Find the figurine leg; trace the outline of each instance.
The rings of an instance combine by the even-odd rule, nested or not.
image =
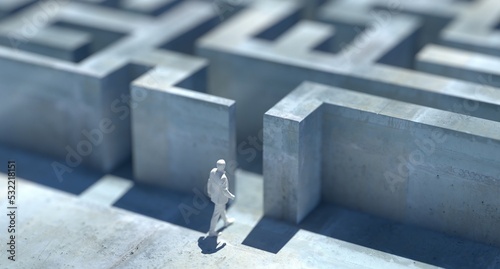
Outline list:
[[[231,224],[235,222],[234,218],[228,218],[226,214],[226,210],[224,205],[224,209],[221,214],[221,218],[223,219],[224,223],[225,226],[229,226]]]
[[[220,205],[216,204],[215,203],[214,210],[210,225],[209,236],[216,236],[217,234],[215,229],[218,221],[221,215],[224,211],[224,205]]]

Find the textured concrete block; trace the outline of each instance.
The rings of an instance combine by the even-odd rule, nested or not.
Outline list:
[[[20,10],[34,3],[36,1],[32,0],[5,0],[0,3],[0,20],[7,16]]]
[[[418,20],[408,17],[393,18],[396,22],[380,29],[380,35],[368,41],[367,47],[373,45],[374,49],[356,53],[357,49],[353,47],[344,55],[338,57],[333,54],[312,50],[332,37],[334,32],[331,26],[304,21],[297,23],[300,6],[295,4],[276,1],[259,2],[238,14],[227,23],[222,25],[199,40],[198,47],[198,54],[210,60],[209,74],[210,78],[208,92],[236,100],[239,108],[237,113],[238,125],[238,136],[240,140],[257,133],[262,127],[262,115],[278,101],[304,80],[309,79],[339,83],[345,79],[336,74],[331,75],[332,69],[344,74],[355,64],[371,63],[395,47],[402,39],[409,38],[419,28]],[[262,101],[258,103],[249,101],[258,98]],[[248,73],[249,68],[254,71]]]
[[[500,7],[497,1],[493,0],[483,0],[469,3],[464,5],[462,11],[458,13],[452,22],[444,28],[440,35],[440,44],[465,50],[478,52],[496,56],[500,56],[500,32],[498,28],[498,22],[500,11]]]
[[[421,27],[413,43],[400,43],[400,49],[408,49],[414,52],[426,44],[437,41],[442,30],[459,12],[463,12],[467,8],[467,4],[460,4],[456,3],[452,4],[448,1],[443,1],[421,0],[417,2],[400,1],[396,0],[368,0],[360,1],[338,0],[328,0],[317,12],[317,19],[324,22],[332,23],[339,31],[332,43],[332,51],[339,52],[357,42],[357,46],[366,47],[364,39],[370,39],[377,34],[378,29],[392,23],[394,18],[400,15],[407,15],[420,18]],[[411,59],[406,58],[406,64],[411,64]]]
[[[12,34],[11,32],[5,32],[0,38],[0,44],[17,49],[47,56],[64,60],[71,62],[79,62],[90,55],[91,35],[87,33],[55,26],[50,26],[39,30],[30,38],[30,42],[23,42],[21,35]],[[8,30],[8,26],[0,30]]]
[[[16,47],[0,47],[0,69],[4,70],[0,75],[3,87],[0,92],[0,105],[5,113],[0,114],[0,124],[13,123],[9,133],[0,132],[0,142],[6,144],[39,152],[60,158],[65,168],[62,173],[82,163],[103,171],[109,171],[131,156],[130,116],[130,82],[159,64],[167,72],[182,73],[184,67],[182,58],[172,62],[149,59],[157,54],[157,48],[181,38],[187,44],[192,44],[197,35],[189,35],[190,31],[199,33],[199,26],[213,23],[217,17],[210,4],[199,2],[183,2],[157,18],[82,3],[58,1],[49,9],[42,3],[31,6],[20,11],[0,22],[0,34],[5,42],[14,42]],[[179,83],[197,84],[192,80],[187,79]]]
[[[255,136],[262,127],[262,115],[303,81],[307,80],[448,111],[496,121],[500,121],[500,90],[492,90],[478,81],[470,82],[423,73],[413,70],[414,56],[426,41],[439,39],[438,30],[460,12],[465,12],[468,4],[453,6],[427,1],[416,4],[402,4],[397,8],[373,0],[360,5],[348,1],[334,1],[348,5],[339,12],[322,12],[318,15],[322,21],[335,21],[334,26],[315,22],[299,21],[297,14],[300,8],[292,3],[269,1],[252,5],[200,39],[198,43],[198,54],[210,60],[208,92],[236,100],[238,104],[237,118],[238,138],[240,142],[250,136]],[[374,28],[366,32],[362,27],[358,33],[344,33],[338,23],[343,23],[345,27],[355,27],[360,24],[370,23]],[[341,42],[348,40],[344,47],[336,49],[332,47],[337,34]],[[468,109],[468,104],[474,104],[474,109]],[[242,150],[238,155],[248,157]],[[379,13],[374,12],[379,8],[385,12]]]
[[[12,54],[10,50],[0,47],[0,64],[4,70],[0,75],[5,87],[0,92],[0,99],[4,113],[0,113],[0,122],[10,125],[9,131],[0,132],[0,140],[6,144],[58,156],[63,158],[69,154],[82,156],[86,157],[85,163],[91,166],[107,170],[113,167],[117,158],[116,153],[101,146],[114,137],[116,144],[121,140],[113,130],[111,119],[101,121],[106,117],[102,113],[100,105],[107,94],[113,93],[102,91],[103,86],[101,81],[97,78],[77,72],[74,68],[51,69],[52,60],[39,57],[36,62],[33,57],[23,57],[19,54]],[[89,141],[89,133],[100,132],[94,145],[82,141]],[[77,156],[70,159],[73,163],[65,165],[76,165],[82,161]]]
[[[264,118],[264,174],[266,179],[264,197],[266,215],[298,223],[318,204],[321,199],[321,112],[319,108],[321,102],[311,103],[306,107],[300,108],[291,116],[287,110],[284,114],[277,114],[267,113]],[[293,104],[285,104],[286,98],[279,106],[293,107]],[[280,109],[275,107],[275,112]]]
[[[473,240],[500,245],[500,234],[494,225],[500,220],[498,193],[500,174],[500,137],[498,133],[499,123],[449,112],[321,85],[306,82],[265,114],[264,168],[265,190],[264,208],[267,215],[298,223],[320,199],[396,220],[402,222],[407,222],[465,237]],[[301,144],[310,145],[299,151]],[[315,196],[316,200],[301,198]]]
[[[484,54],[467,51],[434,45],[429,45],[419,52],[416,58],[416,68],[421,71],[469,81],[484,84],[485,86],[500,87],[500,57],[496,57]],[[490,91],[497,91],[497,89],[491,88]]]
[[[132,106],[132,125],[133,165],[135,178],[140,181],[164,186],[178,191],[191,192],[194,187],[201,191],[205,190],[210,170],[215,167],[216,161],[221,158],[226,160],[230,188],[234,190],[234,174],[236,154],[235,121],[235,101],[177,87],[180,85],[189,85],[188,80],[196,80],[198,85],[204,85],[204,77],[189,77],[204,70],[206,64],[204,60],[169,53],[163,56],[173,62],[176,58],[186,68],[179,72],[157,68],[145,74],[132,83],[132,103],[138,105]],[[161,59],[158,54],[155,59]]]
[[[154,15],[158,15],[164,12],[176,4],[180,2],[180,0],[125,0],[120,2],[120,6],[122,9],[140,13]]]

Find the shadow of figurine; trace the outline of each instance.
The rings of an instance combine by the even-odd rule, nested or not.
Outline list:
[[[214,236],[208,237],[203,236],[198,239],[198,245],[201,250],[201,253],[206,254],[212,254],[217,252],[226,246],[226,243],[219,245],[220,242],[217,242],[218,236]]]

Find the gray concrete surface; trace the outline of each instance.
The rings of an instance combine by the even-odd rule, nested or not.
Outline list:
[[[498,30],[498,16],[500,13],[500,7],[496,0],[481,0],[465,6],[467,12],[462,12],[458,13],[456,18],[448,25],[443,30],[440,34],[441,43],[445,45],[460,49],[473,51],[496,56],[500,56],[500,50],[498,46],[500,39],[500,33]]]
[[[466,13],[472,3],[450,4],[427,1],[416,3],[402,2],[387,15],[391,2],[387,6],[385,1],[363,1],[349,4],[350,1],[339,1],[347,5],[341,12],[333,12],[331,3],[327,3],[317,16],[323,22],[334,22],[333,26],[316,22],[312,23],[298,20],[296,15],[300,7],[291,3],[267,1],[252,5],[198,40],[197,53],[210,61],[208,92],[235,100],[238,104],[237,118],[238,140],[241,144],[249,137],[257,135],[262,128],[262,114],[269,109],[301,83],[307,80],[448,111],[500,122],[500,90],[483,83],[481,79],[467,81],[414,71],[414,56],[425,43],[434,40],[439,43],[440,30],[459,13]],[[243,147],[237,151],[240,159],[250,158],[250,151]],[[334,49],[336,37],[345,45],[341,48]],[[372,31],[365,31],[366,24],[373,25]],[[470,109],[469,104],[474,104],[474,109]],[[358,31],[352,30],[359,26]],[[352,32],[346,33],[346,28]],[[383,12],[377,13],[380,8]]]
[[[155,184],[188,193],[194,188],[205,192],[210,170],[215,167],[217,159],[225,159],[227,164],[227,171],[231,190],[234,190],[234,172],[236,168],[236,152],[235,101],[181,88],[176,85],[189,84],[188,78],[199,85],[204,85],[205,77],[190,77],[198,72],[202,76],[206,62],[199,59],[191,59],[185,56],[169,53],[163,53],[166,62],[183,64],[185,71],[178,68],[157,68],[140,77],[133,82],[131,91],[132,101],[136,106],[131,108],[133,161],[135,179],[146,183]],[[159,59],[161,54],[157,53],[154,59]],[[199,90],[195,86],[192,90]]]
[[[229,214],[237,219],[236,223],[223,231],[223,235],[216,239],[203,239],[203,233],[110,206],[101,199],[89,200],[41,186],[22,179],[18,179],[19,198],[17,244],[18,254],[16,263],[7,262],[4,251],[0,255],[0,268],[207,268],[244,267],[259,268],[282,268],[284,264],[289,268],[482,268],[499,266],[500,250],[475,243],[452,238],[432,232],[396,224],[340,208],[323,207],[306,220],[303,228],[262,218],[262,176],[240,171],[237,175],[240,197],[229,210]],[[100,188],[102,193],[113,193],[115,188],[122,189],[121,185],[97,183],[91,188],[95,191]],[[5,193],[7,184],[0,184],[0,192]],[[179,210],[176,208],[163,208],[165,212]],[[1,200],[0,207],[5,208],[5,200]],[[413,258],[404,256],[411,253],[416,254]],[[4,223],[6,218],[1,218],[0,223]],[[407,251],[415,248],[420,251]]]
[[[117,268],[130,267],[128,260],[134,260],[133,265],[148,268],[165,268],[172,264],[178,268],[193,267],[224,267],[236,264],[246,267],[280,267],[284,264],[301,268],[373,268],[388,267],[405,268],[414,264],[418,268],[497,268],[500,261],[500,249],[406,224],[399,223],[329,204],[321,204],[299,225],[290,224],[263,217],[263,193],[264,183],[261,175],[238,170],[236,176],[238,197],[228,213],[237,219],[236,223],[223,231],[223,236],[215,240],[199,240],[208,229],[213,206],[204,203],[197,192],[185,195],[132,181],[132,164],[128,164],[107,175],[97,175],[93,172],[81,170],[73,172],[65,181],[59,182],[50,169],[51,157],[0,147],[0,163],[16,159],[18,179],[26,178],[31,181],[21,180],[18,186],[19,203],[18,226],[23,232],[19,246],[20,261],[15,268],[39,268],[46,264],[63,264],[61,268],[84,267],[94,268],[114,262],[117,256],[122,257],[122,261],[117,263]],[[130,254],[129,250],[133,250],[137,238],[144,236],[144,232],[128,235],[128,231],[135,231],[152,226],[151,222],[159,224],[163,228],[151,238],[146,239],[139,249]],[[184,218],[179,209],[181,205],[193,209],[192,214]],[[76,259],[60,249],[68,248],[74,253],[75,242],[79,242]],[[6,265],[2,251],[0,257],[0,269]],[[74,193],[78,196],[56,191],[53,188]],[[7,166],[0,166],[0,173],[6,173]],[[0,183],[0,193],[5,191],[5,183]],[[100,226],[109,223],[104,231],[99,233]],[[124,230],[115,229],[110,226],[128,227]],[[5,219],[0,217],[0,225],[4,227]],[[5,199],[1,199],[1,208],[5,208]],[[75,217],[70,209],[78,208]],[[5,233],[0,233],[0,241],[4,240]],[[157,236],[162,238],[159,243],[153,239]],[[120,254],[115,249],[128,249]],[[44,187],[30,182],[37,182],[51,188]],[[65,227],[69,227],[72,233],[66,233]],[[174,235],[168,236],[173,226]],[[141,258],[133,257],[140,252]],[[100,241],[96,234],[105,239]]]
[[[279,100],[305,79],[314,77],[320,80],[342,80],[338,76],[329,74],[328,70],[337,69],[350,70],[354,65],[372,62],[394,48],[398,42],[411,37],[418,27],[418,19],[403,16],[395,17],[396,23],[386,25],[378,30],[380,34],[367,41],[371,49],[356,53],[357,49],[351,46],[343,57],[335,57],[331,54],[311,50],[331,38],[334,32],[331,26],[318,23],[298,22],[297,14],[301,7],[292,1],[257,1],[256,3],[234,17],[226,24],[221,25],[198,41],[198,54],[210,60],[209,75],[210,79],[208,89],[210,93],[236,100],[239,104],[237,114],[239,141],[251,135],[255,135],[262,127],[262,115]],[[254,98],[260,98],[261,102],[248,102]],[[284,31],[283,37],[275,33],[280,33]],[[244,71],[251,67],[252,72]],[[293,42],[299,38],[302,42]],[[266,38],[254,38],[261,36]]]
[[[495,91],[494,87],[498,88],[500,85],[500,57],[496,57],[488,55],[457,49],[442,46],[432,45],[428,45],[419,52],[416,57],[416,69],[424,72],[441,75],[473,82],[480,82],[485,85],[492,87],[491,91]]]
[[[157,18],[99,6],[67,1],[54,1],[48,8],[46,3],[33,5],[10,15],[0,22],[0,35],[4,45],[0,49],[0,79],[2,83],[0,94],[0,104],[4,113],[0,113],[0,123],[16,122],[11,125],[9,134],[0,132],[0,143],[26,149],[60,158],[59,167],[65,167],[61,171],[70,171],[82,163],[104,172],[109,172],[128,159],[131,154],[130,113],[130,83],[145,72],[154,67],[134,60],[152,54],[160,47],[182,37],[183,42],[193,43],[201,27],[211,27],[217,17],[210,4],[199,2],[183,2]],[[176,64],[163,62],[167,69],[176,70]],[[182,63],[177,63],[181,72],[185,69]],[[191,36],[185,37],[186,33],[196,33]],[[19,106],[30,109],[18,110]]]
[[[11,14],[16,12],[25,7],[33,3],[35,1],[33,0],[5,0],[0,3],[0,19],[1,19]]]
[[[278,1],[226,0],[185,1],[175,0],[102,0],[52,1],[0,0],[0,141],[0,164],[14,158],[19,163],[19,177],[73,194],[69,195],[21,181],[19,221],[23,237],[19,241],[20,268],[57,267],[152,268],[196,266],[227,267],[235,264],[246,267],[363,268],[409,267],[480,268],[500,268],[500,249],[481,243],[498,239],[498,182],[497,153],[500,116],[500,90],[497,84],[499,9],[496,0],[421,0],[417,1],[385,0]],[[309,80],[416,105],[401,105],[397,102],[366,104],[375,97],[357,99],[338,94],[350,102],[334,106],[290,98],[283,111],[297,108],[295,116],[287,112],[263,121],[275,128],[265,137],[277,147],[266,151],[265,164],[282,163],[287,165],[264,167],[275,174],[263,181],[261,176],[239,171],[232,179],[238,199],[228,211],[239,220],[216,240],[203,240],[213,207],[202,194],[208,172],[218,155],[234,154],[234,106],[228,98],[238,100],[237,118],[239,166],[257,171],[262,162],[262,115],[305,80]],[[266,211],[293,220],[289,223],[263,216],[263,200],[274,205]],[[445,141],[439,144],[428,127],[450,130]],[[94,130],[111,128],[109,118],[115,130],[100,137]],[[205,60],[192,55],[197,41],[197,54],[209,57]],[[0,250],[0,269],[5,266],[4,252]],[[220,130],[224,141],[212,141]],[[207,127],[198,123],[218,118]],[[152,98],[143,100],[141,88]]]
[[[265,211],[266,215],[298,223],[322,200],[403,222],[415,224],[486,243],[500,245],[500,234],[495,226],[500,220],[498,196],[500,173],[500,137],[497,131],[500,127],[498,122],[481,119],[312,83],[304,83],[266,113],[264,121],[264,147]]]

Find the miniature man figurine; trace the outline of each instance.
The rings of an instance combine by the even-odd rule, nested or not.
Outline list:
[[[228,189],[228,180],[225,174],[225,161],[221,159],[217,161],[217,168],[212,169],[208,181],[207,188],[208,194],[212,201],[215,205],[213,214],[210,225],[208,236],[217,236],[219,235],[215,230],[219,218],[223,219],[225,226],[227,226],[233,223],[235,219],[227,218],[226,213],[226,204],[228,201],[228,199],[234,199],[235,197]]]

